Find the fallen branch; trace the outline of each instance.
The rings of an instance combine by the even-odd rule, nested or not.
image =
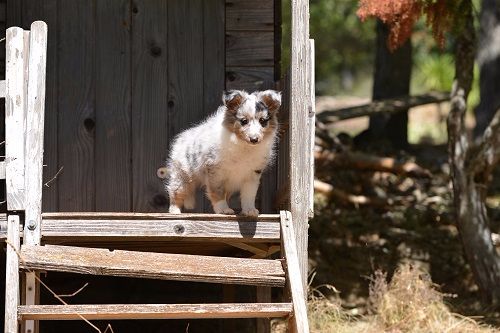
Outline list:
[[[314,181],[314,187],[315,191],[321,193],[325,195],[330,196],[344,204],[350,204],[355,206],[366,205],[383,208],[390,206],[393,202],[391,200],[387,200],[379,198],[367,197],[368,196],[350,194],[336,188],[332,185],[316,179]]]
[[[316,120],[325,124],[358,117],[367,116],[379,113],[395,113],[406,110],[410,108],[427,104],[431,104],[445,102],[450,100],[450,94],[447,92],[433,92],[415,96],[405,96],[397,98],[377,101],[374,101],[370,103],[346,108],[324,111],[316,115]]]
[[[318,163],[318,169],[323,164],[327,163],[331,167],[339,169],[353,169],[367,171],[374,171],[389,172],[394,174],[420,178],[429,178],[432,176],[430,172],[413,162],[400,162],[393,158],[385,157],[378,157],[370,155],[364,153],[347,151],[336,153],[324,150],[321,152],[315,152],[315,157]]]

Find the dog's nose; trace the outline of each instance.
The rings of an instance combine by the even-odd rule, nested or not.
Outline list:
[[[258,143],[259,140],[258,137],[250,137],[251,144],[252,143]]]

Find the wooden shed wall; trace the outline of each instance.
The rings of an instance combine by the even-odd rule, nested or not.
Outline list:
[[[163,166],[170,140],[180,131],[199,121],[215,110],[220,103],[222,91],[226,88],[254,90],[273,87],[279,72],[279,29],[275,28],[279,21],[279,0],[133,0],[6,0],[6,14],[7,26],[21,26],[27,30],[32,21],[45,20],[49,28],[47,79],[44,182],[50,181],[56,174],[58,178],[44,186],[43,201],[44,211],[166,211],[167,201],[161,180],[157,176],[157,169]],[[260,203],[264,211],[270,211],[276,187],[275,179],[276,170],[272,169],[263,182],[266,187]],[[199,210],[209,210],[206,200],[197,206]]]

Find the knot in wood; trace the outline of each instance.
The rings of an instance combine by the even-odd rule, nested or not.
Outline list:
[[[185,232],[185,227],[183,225],[177,224],[179,225],[175,225],[173,229],[176,234],[181,234]]]

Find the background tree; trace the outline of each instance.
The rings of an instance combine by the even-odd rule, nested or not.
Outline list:
[[[483,0],[480,15],[479,44],[477,60],[480,70],[480,102],[475,110],[476,122],[474,133],[477,138],[482,134],[493,117],[494,113],[500,108],[500,88],[498,84],[500,77],[500,0]]]
[[[500,110],[495,116],[485,132],[481,141],[477,147],[471,146],[466,132],[465,117],[468,96],[472,86],[474,71],[475,46],[476,42],[473,13],[472,0],[401,0],[397,1],[387,0],[361,0],[359,14],[362,19],[372,16],[380,18],[390,27],[388,43],[389,48],[394,49],[403,45],[410,36],[413,26],[419,17],[426,14],[427,24],[432,27],[433,36],[440,45],[444,45],[444,36],[446,31],[451,31],[456,38],[455,47],[455,76],[451,96],[451,108],[448,118],[448,142],[456,221],[462,240],[466,256],[485,299],[493,303],[500,303],[500,259],[492,242],[485,202],[487,185],[491,177],[491,172],[500,159]]]

